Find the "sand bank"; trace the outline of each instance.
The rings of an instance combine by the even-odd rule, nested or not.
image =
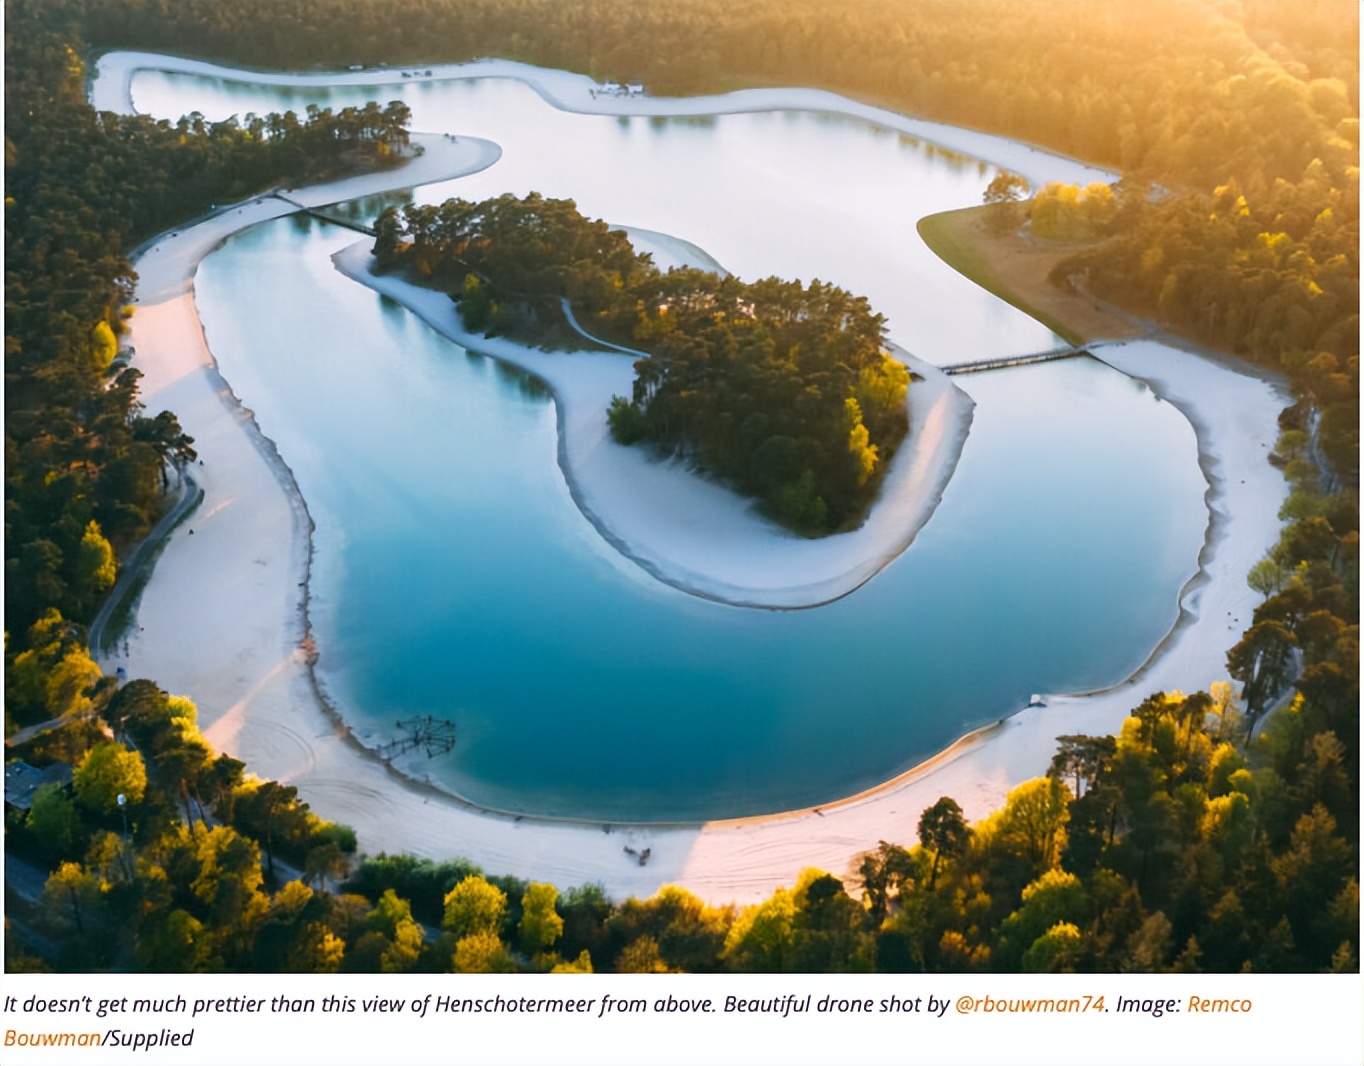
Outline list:
[[[448,296],[370,270],[369,241],[360,241],[332,257],[342,273],[403,304],[447,338],[532,373],[552,387],[558,412],[559,461],[575,502],[607,541],[662,582],[706,598],[747,607],[794,608],[817,606],[853,592],[907,548],[939,502],[957,462],[970,425],[973,402],[938,369],[896,348],[893,354],[924,379],[912,383],[907,399],[911,430],[888,467],[882,489],[864,524],[855,531],[815,540],[795,536],[760,515],[754,502],[695,475],[683,462],[652,459],[644,448],[619,446],[610,436],[605,413],[613,395],[631,395],[634,360],[629,356],[596,352],[543,352],[503,339],[468,333]]]
[[[197,473],[207,495],[199,511],[170,540],[143,595],[133,633],[104,662],[195,697],[209,740],[246,761],[254,772],[288,781],[324,816],[354,825],[365,851],[405,851],[433,857],[465,855],[488,869],[570,885],[599,880],[613,896],[646,895],[674,881],[715,902],[759,900],[812,864],[841,874],[880,839],[913,842],[920,811],[943,795],[955,796],[972,819],[997,807],[1009,788],[1043,771],[1060,733],[1112,731],[1140,698],[1156,689],[1197,689],[1222,676],[1225,650],[1248,620],[1255,599],[1243,576],[1275,539],[1285,484],[1264,458],[1276,435],[1276,416],[1286,398],[1279,386],[1215,362],[1145,341],[1104,349],[1106,359],[1180,405],[1196,429],[1212,517],[1198,577],[1184,590],[1182,621],[1137,678],[1098,695],[1053,698],[961,741],[944,753],[870,792],[813,809],[755,819],[672,827],[583,825],[484,813],[397,776],[343,735],[315,696],[301,649],[310,522],[286,466],[215,371],[192,303],[192,278],[200,258],[235,229],[285,212],[279,201],[252,201],[152,244],[140,259],[139,310],[131,325],[149,414],[166,407],[177,412],[205,460]],[[406,171],[347,182],[345,191],[303,190],[293,198],[316,205],[418,182]],[[624,847],[652,849],[647,867],[625,854]],[[439,171],[434,147],[417,163]],[[108,72],[122,69],[104,57],[97,96]]]

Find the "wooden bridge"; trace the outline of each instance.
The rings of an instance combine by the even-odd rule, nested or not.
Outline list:
[[[329,215],[318,209],[311,208],[275,191],[274,197],[295,208],[301,213],[308,215],[321,221],[341,226],[372,237],[377,237],[376,232],[373,228],[343,217],[334,215]]]
[[[996,357],[940,366],[941,371],[949,375],[958,375],[1034,364],[1091,355],[1091,349],[1094,345],[1074,346],[1018,355]]]

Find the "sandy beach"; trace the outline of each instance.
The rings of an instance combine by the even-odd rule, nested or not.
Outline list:
[[[1257,599],[1244,575],[1275,540],[1285,483],[1264,460],[1277,435],[1276,416],[1288,398],[1279,386],[1200,356],[1142,340],[1105,348],[1102,357],[1178,406],[1195,428],[1211,520],[1198,574],[1183,591],[1181,621],[1136,677],[1100,694],[1047,698],[872,791],[818,808],[759,818],[684,826],[608,826],[506,816],[478,810],[402,777],[358,747],[319,701],[300,646],[305,636],[311,521],[287,466],[218,374],[193,306],[193,279],[199,260],[234,231],[293,210],[275,198],[257,198],[153,242],[138,259],[137,312],[130,325],[148,413],[172,409],[196,441],[205,501],[166,545],[127,638],[102,662],[196,699],[209,741],[244,760],[253,772],[292,783],[322,816],[355,826],[363,850],[468,857],[488,870],[569,885],[598,880],[614,896],[650,894],[663,884],[679,882],[711,902],[755,902],[812,864],[842,875],[881,839],[913,843],[918,814],[942,795],[953,795],[973,820],[999,806],[1009,788],[1044,771],[1059,734],[1116,730],[1126,712],[1151,691],[1202,688],[1224,676],[1224,652],[1246,625]],[[561,467],[572,473],[581,502],[632,555],[708,592],[725,585],[810,598],[851,579],[850,558],[875,572],[879,514],[902,537],[906,517],[931,505],[932,462],[942,465],[964,430],[961,404],[942,401],[956,390],[944,382],[935,408],[930,376],[910,390],[930,407],[913,415],[921,441],[903,450],[905,494],[888,494],[856,551],[827,549],[832,560],[816,581],[772,547],[784,542],[729,493],[615,445],[606,437],[596,393],[629,378],[629,358],[602,355],[574,367],[573,381],[554,381],[553,370],[526,365],[552,384],[560,404]],[[522,77],[558,106],[670,114],[803,107],[837,97],[805,90],[766,90],[708,102],[591,97],[587,78],[489,60],[456,68],[462,77]],[[421,137],[428,151],[405,168],[290,193],[299,202],[318,205],[472,172],[496,161],[495,144]],[[131,73],[141,64],[282,84],[397,79],[399,71],[336,75],[261,76],[126,52],[101,58],[92,96],[100,109],[128,110]],[[983,156],[1035,179],[1078,180],[1060,167],[1076,164],[1026,147],[998,143]],[[723,545],[703,543],[683,521],[713,493],[724,493],[729,521]],[[449,300],[427,293],[438,301],[429,312],[437,328],[457,330]],[[368,253],[363,244],[342,255],[338,266],[359,277]],[[623,852],[626,847],[652,849],[647,867]],[[663,489],[625,493],[647,476]],[[426,318],[418,289],[401,297]],[[550,359],[524,350],[498,357]],[[678,493],[684,481],[702,502]]]

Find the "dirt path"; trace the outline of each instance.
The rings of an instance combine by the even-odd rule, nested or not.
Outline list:
[[[992,209],[981,206],[942,213],[922,219],[918,231],[930,248],[950,265],[996,295],[1043,322],[1073,343],[1114,339],[1132,339],[1146,335],[1146,330],[1086,297],[1052,284],[1047,278],[1057,263],[1077,250],[1077,246],[1030,239],[1014,229],[998,234],[987,225]]]

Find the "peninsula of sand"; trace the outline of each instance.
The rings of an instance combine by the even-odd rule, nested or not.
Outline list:
[[[574,500],[602,537],[660,581],[696,595],[742,607],[797,608],[817,606],[853,592],[909,546],[938,503],[955,467],[971,421],[972,402],[941,370],[892,346],[893,352],[917,376],[907,395],[911,432],[892,460],[879,495],[865,522],[855,531],[813,540],[790,534],[760,515],[755,504],[716,483],[697,477],[682,460],[661,461],[639,448],[622,446],[611,438],[605,414],[613,395],[631,395],[634,359],[624,354],[596,352],[545,352],[501,338],[490,338],[467,332],[449,296],[393,276],[374,274],[367,240],[337,253],[332,260],[344,274],[397,301],[455,343],[513,365],[542,379],[553,391],[558,413],[559,463]],[[659,256],[677,246],[635,230],[635,249]]]
[[[126,636],[101,661],[194,698],[208,739],[262,775],[288,781],[322,816],[354,826],[363,850],[466,857],[487,869],[569,885],[598,881],[614,896],[650,894],[663,884],[679,883],[714,902],[759,900],[812,865],[843,875],[879,839],[913,841],[919,813],[943,794],[954,796],[973,819],[999,806],[1009,788],[1044,771],[1058,734],[1111,732],[1149,691],[1202,688],[1224,676],[1224,651],[1248,621],[1255,602],[1244,575],[1276,539],[1284,482],[1265,461],[1286,396],[1280,384],[1204,356],[1145,340],[1107,346],[1103,358],[1181,409],[1194,427],[1207,488],[1208,532],[1197,575],[1182,591],[1180,621],[1136,676],[1100,694],[1052,697],[977,733],[877,789],[814,809],[695,825],[608,825],[515,816],[484,810],[410,779],[359,746],[321,700],[309,670],[307,603],[312,522],[288,466],[217,371],[193,305],[197,263],[235,231],[296,209],[265,194],[153,241],[141,252],[132,336],[146,409],[175,411],[204,461],[195,473],[205,495],[192,520],[166,543]],[[564,371],[543,352],[491,349],[484,338],[463,337],[449,298],[369,274],[362,244],[338,255],[341,270],[395,296],[460,343],[521,365],[552,383],[559,406],[560,464],[574,483],[574,497],[618,547],[672,583],[721,598],[755,590],[787,607],[818,602],[867,579],[931,512],[969,422],[969,405],[949,382],[923,364],[911,389],[913,437],[902,447],[886,494],[854,539],[808,542],[780,533],[726,491],[613,444],[605,432],[603,396],[628,390],[630,358],[596,354]],[[518,77],[556,106],[607,113],[700,114],[765,108],[877,111],[824,93],[794,90],[677,101],[601,98],[587,78],[497,61],[434,69],[434,78]],[[426,150],[402,168],[289,192],[295,203],[318,206],[470,173],[497,162],[496,144],[427,133],[412,138]],[[144,67],[273,84],[388,83],[400,74],[255,75],[167,57],[117,53],[101,58],[91,97],[101,109],[131,111],[131,77]],[[1038,179],[1078,180],[1073,162],[988,137],[974,153]],[[704,505],[725,527],[724,540],[704,541],[685,523]],[[815,576],[786,551],[806,547],[838,558]],[[924,124],[876,111],[881,124]],[[624,851],[651,850],[645,867]]]

